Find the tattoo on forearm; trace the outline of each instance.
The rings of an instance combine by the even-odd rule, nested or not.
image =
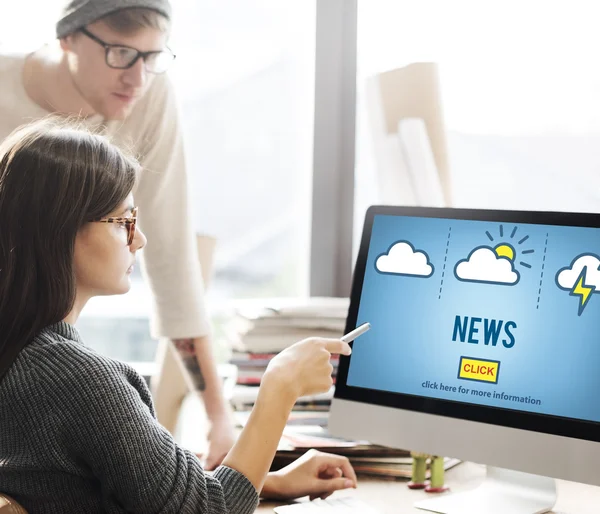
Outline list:
[[[206,387],[206,384],[197,358],[193,339],[189,338],[190,339],[179,339],[173,341],[174,345],[177,350],[190,377],[195,390],[204,391]]]

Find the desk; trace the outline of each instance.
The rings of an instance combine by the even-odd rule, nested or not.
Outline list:
[[[333,497],[345,495],[354,495],[373,506],[381,510],[382,514],[426,513],[412,506],[414,502],[431,496],[421,491],[409,490],[406,485],[406,481],[392,481],[362,478],[357,489],[335,493]],[[600,510],[600,487],[595,487],[569,482],[557,481],[558,501],[553,514],[597,514]],[[463,463],[446,472],[446,481],[453,491],[469,490],[475,487],[483,480],[485,473],[484,466],[468,463]],[[256,513],[273,513],[273,508],[283,503],[262,501]]]

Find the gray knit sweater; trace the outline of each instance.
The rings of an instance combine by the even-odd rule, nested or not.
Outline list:
[[[126,364],[102,356],[83,344],[75,328],[66,323],[59,323],[44,330],[22,351],[0,384],[0,491],[14,497],[31,513],[89,514],[98,513],[229,513],[242,514],[254,512],[258,502],[257,492],[244,475],[223,465],[211,477],[204,472],[196,456],[178,446],[168,432],[156,420],[149,390],[141,377]]]

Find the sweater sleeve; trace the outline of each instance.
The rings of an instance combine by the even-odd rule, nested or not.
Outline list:
[[[182,130],[174,89],[166,76],[158,76],[133,122],[141,135],[136,145],[143,169],[134,196],[139,209],[139,224],[149,240],[142,254],[143,271],[153,292],[155,315],[152,322],[151,331],[154,337],[182,338],[199,337],[209,333],[209,325],[204,302],[204,288],[190,210],[188,184]]]
[[[154,417],[149,393],[141,377],[121,363],[102,358],[85,355],[80,359],[74,359],[58,393],[60,413],[65,429],[65,443],[73,457],[84,464],[98,481],[104,498],[111,504],[118,503],[129,512],[150,514],[159,513],[246,514],[254,512],[258,503],[258,494],[245,475],[221,465],[212,476],[205,473],[198,458],[192,453],[178,446],[168,431],[161,426]]]

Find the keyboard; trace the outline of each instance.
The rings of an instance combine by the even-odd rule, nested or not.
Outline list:
[[[366,503],[353,497],[348,497],[344,498],[339,498],[322,500],[318,499],[311,502],[305,502],[292,505],[274,508],[276,514],[365,514],[381,514],[381,511],[374,509]]]

